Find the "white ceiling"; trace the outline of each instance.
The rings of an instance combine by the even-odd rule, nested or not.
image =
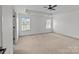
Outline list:
[[[79,5],[59,5],[56,9],[56,11],[54,11],[58,14],[59,13],[67,13],[79,10]]]
[[[57,14],[61,13],[65,13],[77,10],[79,10],[79,5],[58,5],[55,9],[57,10],[55,11],[50,11],[47,9],[43,7],[47,6],[49,5],[18,5],[14,7],[16,8],[15,9],[19,10],[18,11],[22,10],[27,9],[35,11],[45,12],[46,13],[50,13],[55,12]]]

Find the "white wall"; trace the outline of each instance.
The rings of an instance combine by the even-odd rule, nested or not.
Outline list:
[[[46,29],[46,21],[47,19],[51,19],[51,17],[43,15],[42,13],[40,16],[39,13],[30,15],[29,14],[30,18],[31,24],[30,22],[31,26],[31,30],[29,31],[28,31],[24,32],[26,31],[22,32],[21,30],[21,26],[19,22],[20,27],[18,28],[20,28],[19,32],[20,36],[23,35],[35,34],[42,33],[52,32],[52,28],[50,29]],[[26,16],[27,16],[27,15],[26,14]]]
[[[20,23],[17,23],[17,28],[18,26],[20,27],[16,29],[18,29],[17,32],[17,38],[19,33],[20,36],[24,35],[35,34],[41,33],[52,32],[52,27],[51,29],[47,29],[46,31],[46,21],[47,19],[51,19],[51,17],[49,17],[49,14],[36,11],[35,11],[29,10],[31,11],[28,11],[31,21],[31,30],[29,31],[23,32],[19,29],[21,29]],[[17,21],[19,21],[19,14],[26,14],[25,10],[26,9],[27,9],[25,6],[23,7],[18,6],[20,7],[16,6],[14,6],[15,10],[17,14]],[[26,16],[27,16],[28,15],[26,15]]]
[[[12,10],[12,6],[7,5],[3,5],[2,8],[2,47],[7,49],[6,52],[8,54],[14,53],[13,52],[13,23]]]
[[[0,5],[0,47],[1,47],[2,35],[2,9]]]
[[[65,13],[52,16],[54,17],[53,20],[53,24],[54,32],[60,33],[66,35],[74,37],[79,38],[79,9],[68,13]]]

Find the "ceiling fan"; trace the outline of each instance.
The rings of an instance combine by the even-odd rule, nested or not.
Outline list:
[[[57,10],[53,8],[57,7],[57,5],[48,5],[48,7],[43,7],[46,8],[49,10]]]

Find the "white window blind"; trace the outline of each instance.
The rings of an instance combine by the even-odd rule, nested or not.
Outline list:
[[[30,30],[30,17],[24,16],[23,17],[22,16],[20,20],[21,26],[21,31],[26,31]]]
[[[46,22],[46,29],[50,29],[51,27],[51,19],[47,19]]]

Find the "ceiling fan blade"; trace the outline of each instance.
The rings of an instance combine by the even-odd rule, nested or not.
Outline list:
[[[57,9],[53,9],[51,10],[55,10]]]
[[[52,8],[57,7],[57,5],[53,5],[55,6],[52,6]]]

